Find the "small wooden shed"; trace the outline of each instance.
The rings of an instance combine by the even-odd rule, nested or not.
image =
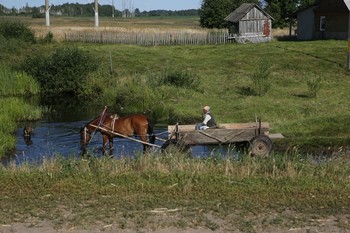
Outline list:
[[[273,18],[260,7],[254,3],[244,3],[224,19],[228,24],[228,28],[230,36],[230,39],[234,39],[238,42],[243,42],[247,41],[255,43],[271,41],[272,37],[272,22]]]
[[[350,6],[350,0],[319,0],[317,4],[311,6],[300,10],[296,12],[292,15],[297,19],[297,40],[307,40],[330,39],[348,39],[349,10]]]

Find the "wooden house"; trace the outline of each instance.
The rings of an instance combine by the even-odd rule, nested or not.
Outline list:
[[[275,20],[255,3],[244,3],[224,19],[228,24],[228,28],[230,36],[230,39],[234,39],[239,42],[243,42],[247,41],[255,43],[260,42],[264,42],[271,41],[272,37],[272,20]]]
[[[349,18],[350,0],[319,0],[316,4],[304,9],[302,9],[294,13],[293,15],[297,20],[297,29],[296,31],[298,40],[307,40],[330,39],[347,39],[348,37]]]

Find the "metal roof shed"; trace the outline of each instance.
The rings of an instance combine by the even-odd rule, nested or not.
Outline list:
[[[231,39],[234,39],[238,42],[246,42],[246,41],[255,43],[262,42],[266,42],[271,41],[272,37],[272,22],[273,18],[255,3],[244,3],[234,11],[228,15],[225,19],[228,23],[228,27]]]

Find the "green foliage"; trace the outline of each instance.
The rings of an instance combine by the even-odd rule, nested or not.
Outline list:
[[[64,47],[58,49],[50,55],[46,56],[40,53],[36,53],[26,58],[21,67],[24,71],[36,78],[39,82],[41,86],[41,91],[42,93],[51,95],[64,94],[75,96],[83,95],[86,87],[89,74],[97,69],[98,65],[97,61],[90,54],[75,47]]]
[[[1,61],[2,56],[20,51],[27,47],[31,44],[36,42],[35,41],[34,32],[27,26],[21,22],[4,20],[2,21],[0,19],[0,59]]]
[[[9,150],[15,147],[16,141],[15,136],[13,133],[17,128],[17,122],[23,120],[36,120],[41,118],[41,111],[38,107],[34,107],[26,103],[20,98],[16,98],[10,97],[12,98],[0,98],[0,123],[1,121],[0,128],[0,158]]]
[[[316,97],[318,92],[320,91],[323,86],[323,78],[321,76],[317,76],[315,77],[314,77],[307,79],[306,83],[308,88],[309,96],[312,97]]]
[[[42,43],[52,43],[54,40],[54,36],[52,32],[50,31],[45,35],[46,36],[39,41]]]
[[[234,1],[230,0],[203,0],[201,4],[201,7],[199,12],[200,18],[200,24],[202,27],[209,28],[225,28],[226,26],[225,17],[227,16],[244,2],[248,2],[252,3],[253,2],[258,3],[258,1],[256,0],[252,1],[238,0]]]
[[[4,20],[6,21],[0,21],[0,35],[4,37],[4,38],[8,40],[13,39],[24,41],[24,42],[35,43],[35,36],[33,31],[27,26],[23,23],[19,21],[10,21]]]
[[[147,113],[154,122],[168,122],[169,118],[177,117],[178,111],[175,115],[171,103],[186,96],[190,98],[196,91],[200,90],[199,85],[200,84],[199,79],[196,75],[186,71],[175,71],[171,72],[167,71],[162,73],[150,74],[147,76],[136,75],[123,77],[118,77],[113,88],[114,92],[107,94],[114,96],[115,100],[113,105],[117,108],[117,111],[127,113],[140,112]]]
[[[0,96],[8,96],[29,95],[38,94],[40,90],[40,87],[38,83],[34,78],[29,76],[25,73],[21,72],[22,73],[13,71],[6,67],[0,67],[0,83],[3,83],[0,87]]]
[[[149,82],[150,77],[145,77],[136,75],[132,77],[127,77],[123,79],[119,79],[119,81],[115,89],[115,100],[114,105],[118,110],[119,112],[126,113],[131,113],[140,112],[145,113],[150,116],[154,123],[159,122],[166,122],[168,117],[168,113],[170,108],[167,102],[170,94],[176,92],[176,87],[169,88],[165,87],[157,86],[153,86],[151,81]]]
[[[272,0],[265,0],[266,5],[265,10],[275,19],[273,23],[273,27],[278,27],[282,28],[284,27],[288,27],[290,23],[290,18],[291,14],[295,12],[299,9],[303,9],[315,3],[317,1],[315,0],[292,0],[288,1]]]
[[[271,82],[269,79],[271,71],[271,66],[268,61],[264,60],[261,60],[259,64],[259,66],[257,70],[252,74],[251,79],[253,83],[253,89],[256,95],[261,96],[266,94],[267,92],[271,87]]]

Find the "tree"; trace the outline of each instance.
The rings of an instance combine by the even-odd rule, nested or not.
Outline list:
[[[316,3],[317,0],[300,0],[299,4],[299,8],[301,9],[312,5]]]
[[[225,17],[237,8],[243,3],[246,2],[253,3],[257,3],[260,1],[256,0],[202,0],[201,7],[199,11],[200,19],[200,23],[202,27],[209,28],[225,28],[226,26]]]
[[[281,27],[281,28],[285,27],[289,25],[290,17],[290,15],[299,9],[302,8],[309,6],[315,3],[317,1],[315,0],[265,0],[265,10],[275,19],[274,24],[273,22],[274,27]]]

